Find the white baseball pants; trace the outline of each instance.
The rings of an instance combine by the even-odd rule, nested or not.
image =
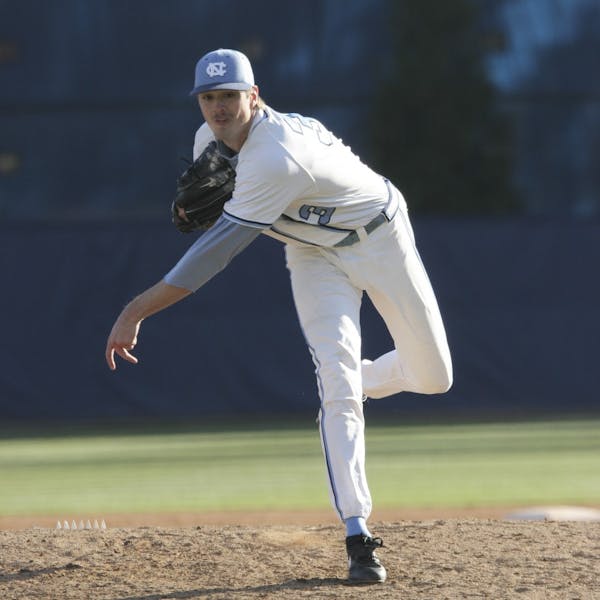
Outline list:
[[[300,323],[315,364],[321,406],[319,423],[332,503],[342,520],[351,517],[369,517],[372,505],[365,469],[363,395],[378,398],[405,391],[429,394],[446,392],[452,384],[452,366],[445,331],[434,293],[416,248],[404,200],[396,189],[401,205],[393,221],[384,224],[352,246],[338,248],[286,246],[287,265],[290,272],[293,294]],[[360,308],[363,290],[367,293],[386,324],[394,342],[395,349],[374,360],[361,360]]]

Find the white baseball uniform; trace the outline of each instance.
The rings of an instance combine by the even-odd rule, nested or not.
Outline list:
[[[231,200],[225,204],[223,217],[195,243],[164,279],[167,283],[192,290],[198,289],[262,232],[286,243],[286,256],[298,317],[315,365],[321,406],[319,422],[332,502],[342,519],[370,516],[371,500],[365,470],[363,395],[378,398],[405,391],[429,394],[445,392],[452,385],[452,366],[444,328],[434,293],[416,248],[404,198],[392,184],[366,166],[355,154],[318,121],[293,114],[281,114],[267,107],[256,114],[246,141],[233,161],[236,171],[236,186]],[[365,291],[388,327],[396,348],[373,361],[361,358],[360,304]],[[205,123],[196,134],[193,157],[197,157],[214,136]]]

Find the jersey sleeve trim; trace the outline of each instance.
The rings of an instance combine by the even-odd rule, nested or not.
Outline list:
[[[307,225],[321,229],[344,233],[349,233],[355,230],[351,229],[331,226],[330,225],[315,223],[310,223],[306,221],[294,219],[286,214],[282,214],[280,218],[281,218],[292,223],[298,223],[303,225]]]
[[[294,236],[287,232],[283,232],[272,225],[269,230],[281,238],[284,238],[288,240],[293,240],[309,246],[321,247],[322,245],[317,243],[311,242],[299,237]]]
[[[223,213],[224,217],[233,222],[250,227],[261,229],[269,228],[272,225],[269,223],[265,223],[257,221],[248,220],[240,218],[224,210]]]

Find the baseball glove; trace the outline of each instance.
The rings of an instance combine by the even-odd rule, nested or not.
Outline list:
[[[210,228],[222,213],[224,203],[231,198],[235,183],[235,171],[225,157],[219,153],[216,142],[212,141],[198,158],[178,177],[176,196],[171,208],[173,222],[179,231],[186,233],[199,230],[206,230]],[[180,208],[184,213],[186,218],[182,218]]]

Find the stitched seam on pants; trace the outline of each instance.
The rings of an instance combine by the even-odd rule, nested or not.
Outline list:
[[[321,405],[320,430],[324,451],[326,465],[333,496],[336,509],[341,519],[343,520],[343,515],[339,505],[338,496],[332,469],[329,457],[329,453],[326,435],[323,424],[325,419],[325,412],[323,404],[322,402]]]
[[[313,361],[316,366],[316,370],[321,406],[319,423],[319,427],[327,471],[336,510],[343,521],[343,515],[340,507],[334,478],[330,460],[327,440],[323,424],[325,419],[324,396],[323,384],[320,375],[320,363],[313,348],[309,345],[308,347],[313,358]]]

